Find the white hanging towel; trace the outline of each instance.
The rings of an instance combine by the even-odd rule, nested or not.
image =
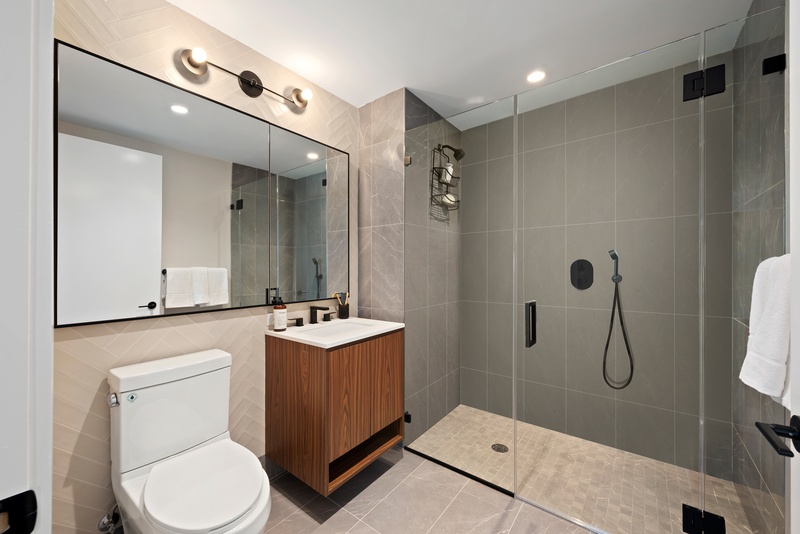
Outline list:
[[[790,254],[779,257],[769,258],[759,265],[755,274],[751,304],[749,335],[746,355],[739,377],[742,382],[764,394],[769,395],[789,409],[789,400],[788,375],[790,336]]]
[[[208,274],[209,306],[222,305],[229,303],[228,282],[228,272],[226,268],[208,268]]]
[[[207,305],[210,300],[209,291],[208,268],[204,267],[191,267],[192,279],[192,287],[193,305]]]
[[[189,307],[193,306],[193,295],[192,272],[190,268],[167,268],[162,281],[162,295],[164,298],[164,307],[169,308]]]

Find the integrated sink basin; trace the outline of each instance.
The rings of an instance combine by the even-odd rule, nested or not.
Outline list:
[[[400,323],[352,317],[348,319],[334,319],[329,322],[321,322],[317,324],[310,324],[300,327],[290,326],[284,332],[267,331],[267,335],[278,337],[326,349],[348,344],[364,339],[404,328],[404,324]]]

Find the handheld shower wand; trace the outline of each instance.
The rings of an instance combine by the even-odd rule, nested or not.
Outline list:
[[[622,306],[619,290],[619,284],[622,280],[619,270],[619,256],[616,250],[612,249],[608,253],[613,262],[613,274],[611,279],[615,286],[611,318],[607,340],[605,346],[603,360],[603,376],[604,380],[608,386],[616,390],[621,390],[628,386],[632,380],[634,369],[634,360],[628,337],[623,315]],[[610,378],[607,371],[607,359],[611,336],[613,332],[614,320],[617,309],[619,310],[619,318],[630,366],[630,373],[627,379],[618,382]]]
[[[613,261],[614,269],[614,273],[611,279],[615,284],[621,283],[622,278],[619,274],[619,258],[618,254],[614,248],[608,252],[610,257]]]
[[[315,256],[312,261],[315,266],[316,272],[315,277],[317,288],[317,299],[323,298],[321,296],[321,281],[323,277],[320,271],[321,266],[318,259]]]

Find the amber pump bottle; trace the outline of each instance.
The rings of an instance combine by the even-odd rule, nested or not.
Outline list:
[[[281,297],[277,297],[273,306],[274,331],[285,331],[287,327],[287,306],[283,302]]]

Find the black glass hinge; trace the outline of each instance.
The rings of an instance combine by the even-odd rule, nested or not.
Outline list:
[[[721,64],[707,69],[698,71],[684,75],[683,80],[683,100],[684,102],[696,99],[705,96],[710,96],[725,92],[725,65]]]
[[[706,511],[702,511],[696,508],[683,503],[683,513],[682,520],[683,532],[689,534],[725,534],[726,530],[724,517]]]
[[[407,410],[404,414],[404,422],[407,423],[411,423],[411,415]]]
[[[786,53],[763,59],[762,64],[762,75],[767,75],[773,73],[778,72],[782,74],[786,68]]]

